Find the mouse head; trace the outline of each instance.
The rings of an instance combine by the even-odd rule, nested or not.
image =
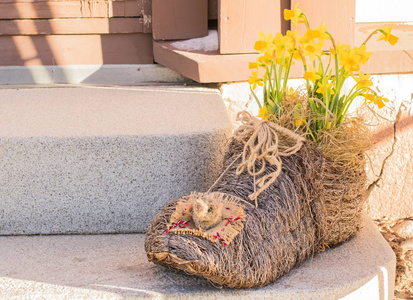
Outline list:
[[[222,215],[222,208],[223,204],[221,203],[219,204],[214,201],[212,201],[208,199],[202,199],[202,198],[196,200],[193,206],[193,215],[195,215],[199,218],[201,218],[205,220],[213,220]]]

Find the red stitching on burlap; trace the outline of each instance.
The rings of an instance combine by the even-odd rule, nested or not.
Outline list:
[[[189,223],[191,222],[187,221],[180,220],[170,226],[165,232],[165,234],[169,234],[167,233],[172,229],[177,227],[178,226],[180,228],[185,228],[187,227],[181,225],[189,225]]]

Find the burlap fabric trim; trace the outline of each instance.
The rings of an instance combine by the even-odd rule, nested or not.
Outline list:
[[[173,233],[178,234],[189,234],[202,237],[213,242],[220,240],[224,246],[229,245],[236,235],[243,229],[246,216],[244,210],[244,206],[240,203],[242,200],[236,197],[222,193],[215,192],[213,193],[199,193],[193,192],[191,195],[183,197],[177,204],[175,212],[171,216],[168,227],[165,232],[165,234]],[[222,221],[212,228],[207,230],[203,230],[196,227],[192,219],[192,214],[187,210],[187,206],[201,198],[212,198],[218,203],[222,203]]]

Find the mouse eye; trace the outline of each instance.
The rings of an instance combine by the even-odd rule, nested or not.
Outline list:
[[[211,207],[209,207],[208,212],[212,212],[213,208]]]

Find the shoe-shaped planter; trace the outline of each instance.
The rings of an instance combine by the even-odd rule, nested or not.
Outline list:
[[[303,139],[294,139],[274,128],[273,135],[278,131],[276,156],[280,163],[271,163],[271,159],[265,159],[260,151],[253,147],[246,147],[251,140],[251,133],[246,140],[236,136],[230,143],[223,162],[222,174],[208,193],[193,193],[180,199],[172,200],[155,217],[146,235],[145,248],[148,259],[155,263],[181,270],[187,273],[204,277],[216,285],[234,288],[249,288],[263,286],[274,281],[311,256],[351,238],[359,229],[364,200],[363,193],[365,186],[364,166],[347,169],[328,160],[312,146]],[[259,131],[269,124],[261,121],[259,125],[251,127],[253,132]],[[252,157],[251,153],[256,153],[254,160],[246,161],[246,157]],[[263,141],[256,141],[249,144],[256,146]],[[255,172],[256,176],[251,176],[251,170]]]

